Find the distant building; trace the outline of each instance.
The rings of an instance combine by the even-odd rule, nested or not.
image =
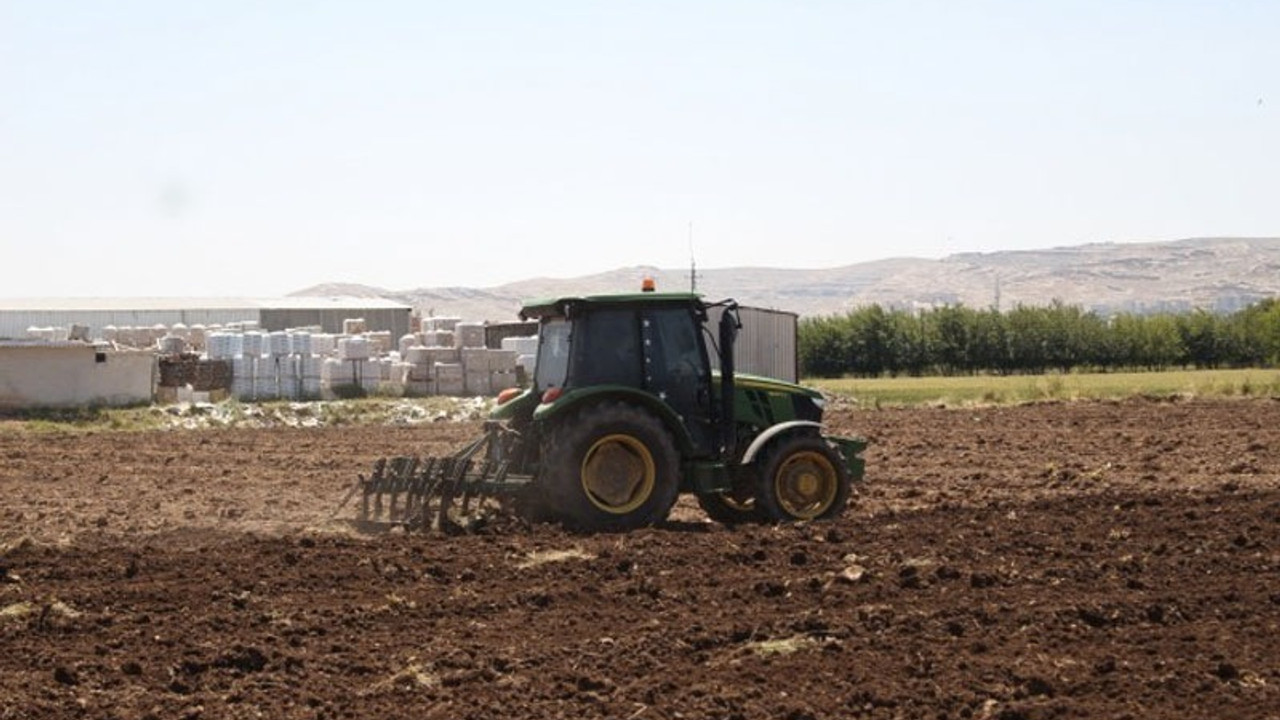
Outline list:
[[[155,381],[156,356],[152,353],[141,351],[116,351],[101,345],[79,342],[0,341],[0,411],[44,407],[118,406],[150,403]]]
[[[25,339],[29,327],[69,327],[76,324],[89,326],[90,337],[101,338],[104,326],[131,327],[183,324],[208,326],[247,321],[256,322],[261,329],[270,331],[313,326],[319,326],[324,332],[341,334],[343,319],[364,318],[369,331],[388,331],[398,338],[410,332],[411,306],[379,298],[327,297],[286,297],[282,298],[44,298],[0,299],[0,339]]]

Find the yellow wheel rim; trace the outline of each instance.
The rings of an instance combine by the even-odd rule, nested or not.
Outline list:
[[[631,435],[623,434],[611,434],[598,439],[584,455],[580,474],[583,488],[589,500],[599,509],[610,514],[626,514],[634,511],[643,505],[650,497],[656,484],[656,468],[653,456],[645,444]]]
[[[779,467],[774,478],[776,496],[781,507],[791,517],[802,520],[818,518],[831,507],[838,493],[838,474],[831,460],[819,451],[802,451],[791,455]]]

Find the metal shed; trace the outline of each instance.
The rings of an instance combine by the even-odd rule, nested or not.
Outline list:
[[[735,343],[735,365],[737,371],[794,382],[798,382],[799,375],[798,346],[798,314],[779,310],[743,306],[738,309],[742,326]],[[708,312],[708,325],[713,337],[724,309],[713,307]],[[712,365],[718,366],[717,357],[712,353]]]
[[[342,332],[342,320],[349,318],[365,318],[368,329],[390,331],[395,338],[409,333],[411,306],[379,298],[327,297],[287,297],[283,298],[44,298],[0,299],[0,339],[21,339],[26,337],[28,327],[88,325],[92,337],[102,337],[103,327],[171,325],[176,323],[208,325],[255,321],[265,330],[283,330],[295,327],[320,326],[326,332]]]

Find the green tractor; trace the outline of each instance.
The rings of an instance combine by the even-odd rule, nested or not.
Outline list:
[[[473,501],[493,497],[511,499],[522,516],[589,532],[624,531],[664,521],[681,492],[693,493],[708,516],[723,523],[807,521],[834,517],[844,510],[854,482],[863,479],[865,440],[822,435],[823,398],[817,391],[779,380],[734,373],[734,342],[741,323],[734,301],[707,304],[696,293],[644,293],[557,298],[526,303],[519,315],[539,322],[538,354],[530,387],[503,391],[481,438],[450,458],[395,458],[378,461],[371,476],[361,478],[352,494],[361,493],[361,520],[382,517],[408,525],[453,528],[470,521]],[[707,328],[709,308],[722,308],[716,332]]]

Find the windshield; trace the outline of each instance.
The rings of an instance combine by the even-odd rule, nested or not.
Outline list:
[[[539,331],[539,343],[535,374],[535,390],[540,393],[551,387],[563,387],[567,375],[570,345],[571,324],[566,318],[551,318],[543,321]]]

